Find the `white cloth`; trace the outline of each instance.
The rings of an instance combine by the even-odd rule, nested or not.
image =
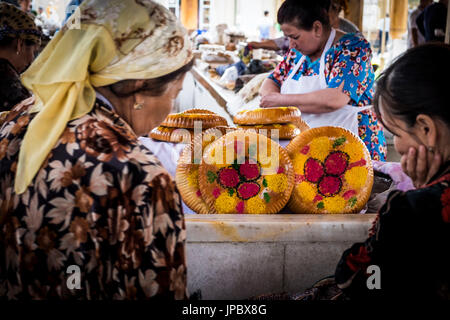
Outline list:
[[[407,40],[408,49],[413,47],[412,29],[416,29],[417,30],[418,38],[418,45],[424,44],[426,41],[424,36],[419,30],[416,22],[417,18],[423,11],[418,8],[414,9],[409,16],[408,23],[408,42]]]
[[[175,180],[176,169],[178,160],[182,151],[186,145],[184,144],[177,144],[166,142],[161,141],[157,141],[147,137],[139,137],[139,141],[155,155],[159,159],[161,163],[171,176]],[[182,201],[183,214],[197,214],[193,211]]]
[[[286,148],[291,141],[292,140],[280,140],[278,141],[281,146],[281,147]]]
[[[184,144],[177,144],[166,142],[161,141],[157,141],[147,137],[138,137],[139,141],[156,156],[164,167],[175,180],[176,169],[178,160],[182,151],[186,145]]]
[[[268,17],[264,17],[258,27],[259,29],[260,35],[260,39],[262,40],[271,38],[270,37],[270,32],[273,25],[273,21]]]
[[[378,30],[382,31],[389,32],[390,28],[390,19],[389,17],[385,17],[387,18],[381,19],[378,23]]]
[[[305,94],[328,88],[327,87],[324,70],[325,68],[325,59],[326,53],[331,47],[336,33],[335,29],[332,29],[331,33],[321,56],[320,61],[320,68],[319,75],[313,76],[301,76],[298,80],[294,80],[293,77],[297,72],[307,57],[303,55],[299,62],[294,67],[288,78],[283,83],[280,90],[281,94]],[[311,114],[302,112],[302,117],[311,128],[326,126],[336,126],[345,128],[351,131],[358,136],[358,112],[371,108],[369,107],[363,107],[363,108],[347,105],[337,110],[332,112],[317,114]]]

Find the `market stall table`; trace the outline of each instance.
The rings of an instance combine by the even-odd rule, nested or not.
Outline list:
[[[197,100],[194,99],[194,105],[198,107],[203,106],[226,117],[230,124],[234,123],[232,120],[237,111],[238,110],[229,110],[229,103],[235,100],[237,94],[230,90],[225,89],[212,80],[207,73],[202,71],[199,67],[194,66],[191,71],[194,80],[197,84],[195,87],[198,92],[198,86],[202,86],[202,93],[196,94]],[[388,152],[387,157],[387,161],[396,162],[400,162],[400,156],[394,148],[392,134],[385,131],[386,135]],[[251,109],[258,107],[259,102],[258,98],[245,104],[245,108]],[[211,97],[208,101],[210,102],[209,104],[202,103],[202,99],[198,99],[199,95],[207,95]],[[215,103],[211,105],[211,100]]]
[[[376,214],[354,214],[300,215],[282,214],[266,215],[186,215],[187,241],[188,290],[192,293],[200,289],[203,299],[243,299],[266,293],[299,292],[311,286],[315,281],[333,274],[342,252],[356,242],[365,241]]]
[[[231,91],[221,87],[217,84],[212,81],[213,80],[198,68],[194,66],[191,70],[195,80],[199,82],[212,96],[216,101],[219,106],[223,108],[228,112],[227,107],[227,102],[235,96],[235,93]]]

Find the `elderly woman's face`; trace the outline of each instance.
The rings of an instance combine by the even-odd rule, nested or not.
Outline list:
[[[281,28],[285,36],[289,37],[290,43],[290,47],[294,48],[300,52],[305,55],[309,55],[315,53],[319,48],[321,44],[321,39],[318,35],[314,28],[309,31],[303,29],[299,29],[295,26],[289,23],[281,24]]]
[[[18,71],[21,73],[26,70],[29,66],[34,60],[36,51],[37,51],[38,45],[34,44],[29,44],[31,45],[23,45],[21,50],[20,53],[20,58],[21,64]]]
[[[27,43],[21,39],[17,39],[11,47],[10,63],[14,66],[18,73],[23,73],[30,65],[34,61],[36,52],[38,48],[38,44]]]
[[[161,96],[157,97],[151,96],[144,93],[136,93],[136,100],[143,104],[142,110],[136,112],[141,119],[136,119],[133,125],[133,129],[140,135],[148,132],[161,124],[170,112],[172,112],[175,100],[182,89],[185,74],[169,83],[167,89]]]

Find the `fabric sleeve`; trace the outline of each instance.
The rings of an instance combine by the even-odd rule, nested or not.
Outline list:
[[[113,276],[112,295],[113,299],[148,299],[152,298],[173,299],[187,299],[185,244],[185,223],[181,205],[181,198],[173,181],[166,172],[157,175],[149,182],[144,182],[140,184],[129,184],[130,188],[123,194],[123,198],[116,203],[117,207],[111,210],[113,214],[109,214],[109,249],[113,252],[110,256]],[[128,175],[120,182],[123,188],[135,178]]]
[[[289,47],[289,38],[287,37],[279,37],[279,38],[272,39],[278,47],[279,48],[282,50],[287,50]]]
[[[167,292],[171,298],[180,299],[185,299],[187,296],[187,275],[185,250],[186,230],[184,217],[181,205],[181,197],[176,187],[175,183],[169,176],[164,174],[156,177],[150,184],[152,191],[152,211],[154,215],[153,237],[153,241],[155,249],[151,251],[152,257],[158,266],[157,270],[159,274],[157,281],[162,292]],[[162,252],[165,258],[158,261],[158,257],[163,257]]]
[[[380,266],[383,262],[382,254],[386,249],[389,244],[389,234],[393,228],[401,222],[401,212],[409,210],[401,200],[403,192],[395,191],[389,195],[385,204],[381,209],[369,233],[368,239],[364,242],[354,244],[344,252],[336,268],[335,277],[337,285],[351,298],[360,298],[367,297],[377,292],[367,289],[367,279],[369,275],[366,271],[370,265],[375,265]]]
[[[275,82],[275,84],[281,87],[281,86],[284,81],[284,80],[292,67],[293,61],[292,54],[292,50],[289,51],[289,52],[284,55],[283,59],[269,76],[268,78]]]
[[[439,252],[439,246],[431,247],[430,243],[437,244],[442,242],[439,238],[439,232],[442,222],[439,186],[434,186],[430,189],[416,190],[408,192],[394,191],[390,193],[386,202],[380,210],[366,241],[362,243],[356,243],[344,252],[337,266],[335,273],[336,284],[348,295],[353,298],[375,297],[384,294],[383,290],[389,290],[393,292],[392,288],[402,288],[406,291],[422,286],[419,282],[411,282],[411,278],[431,268],[436,270],[436,266],[430,264],[426,260],[419,260],[418,253],[423,252],[433,253],[434,248]],[[369,290],[367,286],[367,279],[371,274],[367,274],[367,268],[372,265],[380,267],[382,290]]]
[[[330,70],[327,75],[328,88],[337,88],[345,81],[343,91],[348,95],[355,105],[359,104],[360,100],[366,91],[370,89],[373,85],[374,79],[374,72],[371,64],[372,52],[370,45],[365,39],[362,39],[357,42],[346,45],[345,42],[334,51],[334,55],[328,55],[326,63],[325,70]]]

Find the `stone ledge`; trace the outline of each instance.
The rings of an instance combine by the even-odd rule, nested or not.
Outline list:
[[[276,214],[278,215],[193,215],[185,216],[187,231],[187,242],[326,242],[359,241],[367,235],[368,230],[376,216],[375,214],[360,214],[312,215]]]
[[[201,289],[203,299],[244,299],[261,294],[285,292],[301,292],[322,278],[333,274],[342,252],[356,242],[365,241],[376,214],[328,215],[298,215],[278,214],[276,215],[193,215],[185,216],[187,231],[187,243],[186,247],[189,293]]]

